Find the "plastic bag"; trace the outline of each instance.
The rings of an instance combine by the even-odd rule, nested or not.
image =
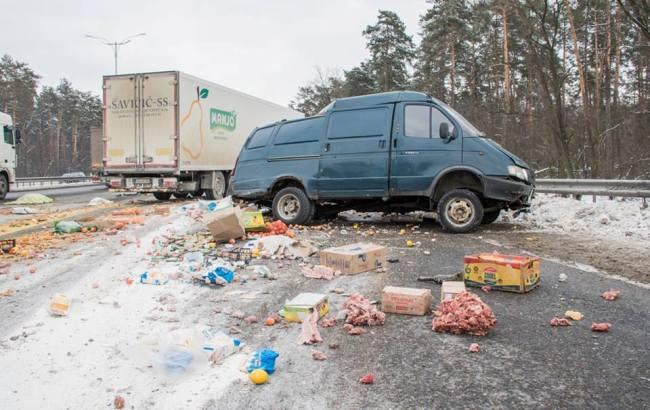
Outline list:
[[[62,220],[64,221],[59,221],[54,224],[54,229],[55,233],[67,233],[80,232],[82,228],[82,225],[75,221],[68,221]]]
[[[240,339],[233,338],[220,331],[218,332],[213,332],[205,328],[202,333],[206,340],[203,346],[202,350],[209,354],[209,360],[213,365],[220,364],[229,356],[237,352],[243,345]]]
[[[145,284],[158,285],[162,285],[168,283],[168,278],[167,274],[160,272],[145,272],[140,275],[140,283]]]
[[[223,284],[223,281],[230,283],[234,280],[234,272],[226,267],[221,266],[217,266],[213,271],[208,272],[206,277],[211,283],[218,284]]]
[[[173,346],[166,350],[163,354],[163,361],[165,369],[169,372],[176,374],[185,372],[191,364],[194,358],[192,351],[183,347],[179,346]]]
[[[268,374],[272,374],[275,370],[275,362],[279,354],[271,349],[261,349],[254,352],[249,359],[247,363],[246,368],[249,373],[256,369],[261,369],[265,370]]]
[[[203,266],[204,260],[204,255],[200,252],[189,252],[184,255],[183,260],[183,264],[186,271],[191,272],[195,272],[199,270]]]
[[[232,197],[229,196],[217,201],[211,201],[199,200],[199,208],[206,210],[211,212],[227,208],[233,206]]]

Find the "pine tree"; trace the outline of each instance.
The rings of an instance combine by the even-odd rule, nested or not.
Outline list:
[[[400,18],[393,11],[380,10],[376,24],[367,26],[363,33],[367,40],[367,47],[370,53],[368,64],[369,70],[377,85],[378,91],[386,91],[399,90],[408,88],[409,76],[408,68],[415,56],[413,38],[406,33],[406,27]]]

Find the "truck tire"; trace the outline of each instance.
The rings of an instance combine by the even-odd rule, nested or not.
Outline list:
[[[493,223],[499,217],[501,210],[497,210],[493,211],[485,212],[484,213],[481,224],[487,225]]]
[[[444,194],[438,204],[437,211],[439,220],[444,230],[454,233],[465,233],[474,229],[479,226],[483,218],[483,207],[477,195],[471,191],[466,189],[454,189]]]
[[[314,217],[315,205],[311,202],[302,189],[295,187],[286,187],[276,193],[273,200],[272,209],[274,218],[281,220],[287,224],[297,224],[299,225],[308,223]]]
[[[154,196],[157,200],[166,201],[170,199],[172,195],[172,193],[168,192],[154,192],[153,194]]]
[[[205,193],[207,199],[211,200],[215,200],[223,198],[226,191],[226,187],[227,183],[226,178],[222,172],[218,171],[214,173],[212,180],[212,187],[202,191]]]
[[[9,190],[9,187],[8,180],[5,174],[0,174],[0,200],[4,200]]]

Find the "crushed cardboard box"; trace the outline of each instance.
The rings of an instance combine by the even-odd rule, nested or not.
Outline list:
[[[227,241],[232,238],[239,238],[245,235],[245,231],[242,216],[241,210],[236,207],[232,206],[209,213],[210,217],[207,227],[215,240],[218,241]]]
[[[429,312],[432,302],[432,292],[428,289],[412,288],[389,286],[385,286],[382,292],[382,311],[386,313],[394,313],[412,315],[424,315]]]
[[[386,258],[386,247],[369,243],[356,243],[349,245],[325,249],[320,252],[320,264],[339,271],[344,274],[355,274],[386,267],[387,263]]]
[[[454,298],[454,296],[462,292],[466,291],[465,283],[461,281],[443,281],[441,288],[441,302],[446,300],[450,300]]]

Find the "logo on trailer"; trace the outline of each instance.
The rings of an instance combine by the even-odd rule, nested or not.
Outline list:
[[[214,108],[210,108],[210,129],[216,129],[221,128],[230,131],[234,131],[236,127],[237,117],[236,113],[233,111],[229,111],[231,112],[221,110]]]

